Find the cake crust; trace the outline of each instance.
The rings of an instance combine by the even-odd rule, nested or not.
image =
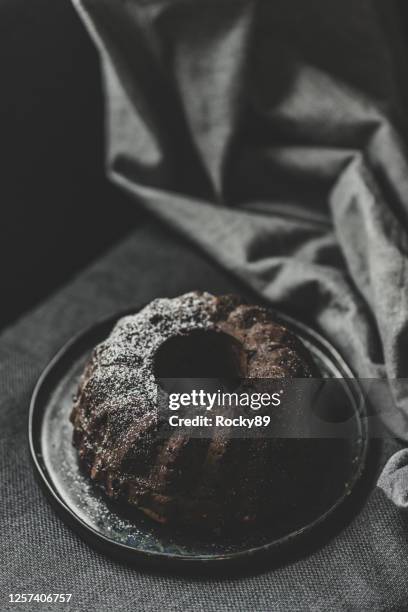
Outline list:
[[[158,381],[154,363],[158,353],[168,339],[188,336],[197,332],[208,332],[230,336],[240,349],[239,366],[242,377],[263,379],[306,378],[315,375],[315,365],[306,348],[296,336],[276,321],[269,310],[260,306],[248,305],[236,296],[214,296],[208,293],[192,292],[176,298],[156,299],[136,314],[120,319],[107,339],[95,348],[83,372],[71,414],[73,426],[73,441],[84,469],[109,497],[137,508],[160,523],[178,523],[220,529],[225,525],[252,523],[260,519],[265,511],[278,505],[279,491],[277,487],[285,467],[285,445],[283,440],[237,439],[216,431],[208,438],[195,438],[175,433],[165,440],[157,434],[160,424],[157,407]]]

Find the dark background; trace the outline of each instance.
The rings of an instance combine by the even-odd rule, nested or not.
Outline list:
[[[125,197],[105,179],[103,160],[103,112],[99,62],[93,45],[68,0],[0,0],[0,72],[2,81],[0,103],[1,164],[0,199],[2,210],[0,230],[1,292],[0,313],[0,327],[5,325],[57,287],[134,225],[137,216],[135,204],[127,202]]]
[[[1,298],[0,303],[0,328],[5,326],[56,288],[133,227],[141,214],[138,206],[110,184],[104,176],[103,149],[103,107],[99,63],[94,47],[68,0],[0,0],[0,71],[2,82],[0,101],[1,166],[0,201],[2,209],[0,231]],[[404,27],[408,22],[408,4],[402,0],[399,4]]]

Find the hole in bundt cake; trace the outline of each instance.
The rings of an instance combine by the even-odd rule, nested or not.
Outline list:
[[[185,334],[181,334],[167,339],[156,352],[154,360],[154,371],[160,385],[165,390],[175,390],[175,379],[183,392],[190,386],[194,387],[194,380],[206,381],[206,386],[214,386],[228,388],[235,388],[239,382],[239,379],[246,376],[246,356],[241,344],[231,336],[222,332],[207,330],[195,330]]]

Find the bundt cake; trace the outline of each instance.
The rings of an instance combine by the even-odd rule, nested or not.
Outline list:
[[[137,313],[119,320],[108,338],[94,349],[82,375],[72,411],[73,441],[85,470],[110,498],[124,502],[128,508],[134,506],[158,522],[206,526],[217,530],[227,525],[252,523],[284,507],[289,498],[284,492],[290,478],[293,488],[293,478],[287,463],[293,462],[297,451],[282,439],[240,439],[228,434],[228,430],[212,430],[208,437],[193,437],[174,432],[165,437],[158,434],[161,416],[157,409],[159,382],[168,378],[230,378],[236,376],[251,379],[276,379],[307,378],[316,375],[316,367],[309,352],[295,335],[276,321],[268,308],[246,304],[236,296],[214,296],[208,293],[193,292],[171,299],[156,299]]]

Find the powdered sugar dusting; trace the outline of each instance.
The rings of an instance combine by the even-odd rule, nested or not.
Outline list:
[[[140,400],[148,406],[156,401],[157,385],[153,370],[153,362],[155,353],[165,340],[176,335],[186,333],[194,329],[208,329],[212,327],[210,313],[213,296],[207,293],[192,292],[173,299],[164,298],[156,299],[138,313],[134,315],[127,316],[119,320],[108,339],[96,347],[95,352],[96,368],[93,373],[98,389],[105,388],[116,400],[137,389]]]

